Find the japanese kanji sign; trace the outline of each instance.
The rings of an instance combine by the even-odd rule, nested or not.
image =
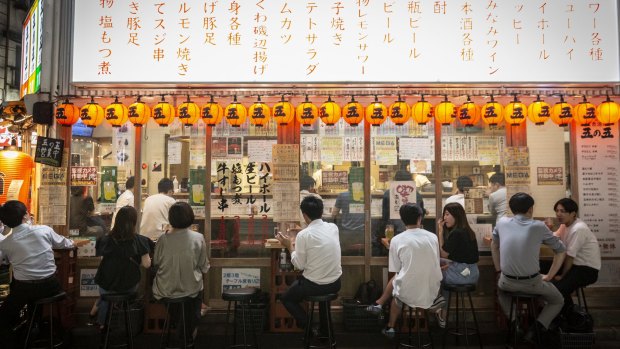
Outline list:
[[[36,152],[34,161],[38,163],[59,167],[61,166],[62,162],[64,144],[64,140],[60,139],[56,139],[39,136],[37,141]]]
[[[71,185],[76,186],[93,186],[97,185],[97,167],[79,167],[75,166],[70,168],[71,180]]]

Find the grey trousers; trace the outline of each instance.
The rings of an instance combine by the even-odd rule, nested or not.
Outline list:
[[[523,280],[508,279],[505,275],[501,274],[498,283],[498,295],[500,305],[507,317],[510,313],[511,297],[507,292],[520,292],[530,294],[540,295],[545,304],[537,319],[547,329],[552,320],[559,314],[563,307],[564,301],[562,294],[559,291],[552,283],[543,281],[541,275],[535,277],[531,279]]]

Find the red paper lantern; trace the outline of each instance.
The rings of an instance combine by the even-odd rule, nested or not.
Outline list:
[[[66,99],[63,104],[58,105],[56,109],[55,116],[57,123],[65,127],[69,127],[76,123],[80,116],[80,109]]]
[[[516,94],[514,96],[514,100],[507,105],[504,109],[504,115],[506,122],[513,126],[517,126],[521,124],[526,120],[527,114],[527,107],[522,103],[518,100]]]
[[[493,95],[491,95],[491,100],[482,106],[481,110],[481,114],[482,120],[490,126],[497,126],[502,120],[503,116],[502,111],[503,113],[503,108],[501,104],[495,101]]]
[[[295,115],[295,109],[293,105],[289,102],[285,100],[284,96],[283,94],[281,100],[273,106],[273,117],[277,124],[283,126],[288,125],[293,119]]]
[[[331,100],[331,96],[328,96],[328,100],[319,108],[319,116],[322,121],[328,126],[332,126],[340,120],[341,116],[341,109],[338,104]]]
[[[212,95],[210,97],[210,101],[202,107],[202,113],[201,113],[203,121],[206,125],[212,127],[218,124],[221,120],[223,116],[223,108],[219,104],[215,102]]]
[[[389,110],[389,114],[391,119],[396,125],[401,126],[409,120],[410,116],[410,110],[409,106],[405,101],[401,99],[400,93],[397,100],[390,106]]]
[[[550,112],[551,108],[549,104],[540,99],[540,95],[537,95],[537,100],[530,104],[528,108],[528,115],[529,119],[537,125],[543,125],[550,117]]]
[[[237,101],[237,96],[235,95],[232,103],[228,105],[225,109],[225,117],[227,122],[233,127],[239,127],[245,123],[247,116],[247,109],[242,104]]]
[[[596,113],[597,118],[600,122],[606,126],[610,126],[617,122],[620,118],[619,111],[620,106],[609,98],[608,94],[606,101],[599,105],[596,110],[597,114]]]
[[[421,125],[425,125],[434,115],[433,106],[428,102],[424,100],[424,95],[421,95],[421,100],[413,104],[411,111],[411,115],[415,122]]]
[[[201,110],[199,106],[195,103],[191,101],[188,94],[187,101],[178,106],[178,117],[182,124],[186,126],[192,126],[198,119],[201,115]]]
[[[470,99],[470,96],[467,96],[467,101],[462,105],[458,108],[457,113],[460,123],[466,127],[472,127],[477,124],[480,118],[480,108],[473,103]]]
[[[304,102],[297,106],[296,115],[298,120],[301,125],[307,127],[313,125],[316,120],[318,116],[318,110],[316,106],[310,102],[306,94]]]
[[[262,102],[260,96],[258,96],[257,102],[251,105],[248,112],[250,119],[250,123],[258,127],[262,127],[266,125],[269,121],[271,115],[270,108],[266,104]]]
[[[596,118],[596,107],[592,104],[588,102],[585,95],[583,97],[583,101],[577,105],[573,108],[575,121],[580,125],[588,125],[592,123]]]
[[[155,122],[159,124],[160,127],[167,127],[173,120],[175,116],[175,109],[170,103],[166,102],[162,94],[162,100],[157,104],[153,108],[153,118]]]
[[[130,121],[134,126],[139,127],[145,125],[148,121],[151,115],[151,111],[150,107],[141,101],[140,96],[138,96],[137,101],[129,106],[128,111],[128,116]]]
[[[375,101],[366,107],[366,111],[365,120],[372,126],[379,126],[386,120],[387,114],[387,107],[383,103],[379,101],[377,95],[375,95]]]
[[[446,94],[444,97],[444,101],[438,104],[435,108],[435,116],[436,122],[442,125],[446,126],[451,124],[456,118],[456,110],[455,105],[448,100]]]
[[[560,97],[560,102],[556,103],[553,107],[551,113],[551,118],[553,122],[562,127],[566,126],[570,123],[573,118],[573,109],[571,105],[565,102],[562,95]]]
[[[106,120],[114,127],[120,127],[125,124],[128,120],[128,108],[124,105],[118,101],[118,97],[116,97],[114,102],[106,107]]]
[[[80,113],[80,117],[83,123],[88,127],[94,128],[102,123],[105,117],[105,113],[102,107],[98,104],[94,102],[94,98],[92,96],[91,101],[81,108]]]
[[[364,118],[364,109],[362,105],[354,99],[354,96],[352,96],[351,101],[346,104],[343,108],[343,118],[349,125],[354,127],[358,125]]]

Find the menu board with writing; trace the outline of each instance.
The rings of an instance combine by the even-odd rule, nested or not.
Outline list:
[[[342,156],[343,145],[343,141],[342,137],[323,137],[320,143],[320,156],[321,162],[326,163],[324,164],[338,165],[342,164],[343,159]]]
[[[390,136],[378,136],[373,138],[374,159],[375,159],[377,165],[397,165],[397,158],[396,137]]]
[[[299,179],[299,145],[295,144],[274,144],[272,147],[272,154],[273,176],[274,181],[292,181],[297,182]]]
[[[620,173],[620,153],[618,124],[613,126],[581,126],[577,128],[576,142],[577,174],[579,193],[579,209],[580,217],[598,238],[602,256],[611,257],[620,257],[620,249],[618,245],[620,235],[620,181],[618,177]]]
[[[60,167],[62,165],[64,142],[64,140],[60,139],[56,139],[39,136],[37,140],[36,152],[34,161],[38,163],[49,165],[56,167]]]
[[[322,181],[321,186],[323,190],[344,190],[348,189],[348,171],[328,171],[324,170],[321,177]]]
[[[248,157],[249,161],[253,162],[262,163],[271,163],[272,159],[272,146],[278,142],[275,140],[248,140]]]

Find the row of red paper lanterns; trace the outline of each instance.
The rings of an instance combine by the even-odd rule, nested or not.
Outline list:
[[[91,98],[91,102],[79,108],[67,100],[58,106],[55,113],[57,122],[64,126],[71,126],[80,118],[86,126],[95,127],[101,124],[105,118],[113,127],[120,127],[129,120],[136,126],[145,125],[151,117],[161,126],[168,126],[177,116],[183,125],[191,126],[200,118],[209,126],[215,126],[225,119],[232,127],[240,127],[249,118],[251,124],[258,127],[266,125],[272,117],[278,125],[288,125],[295,117],[302,126],[310,126],[319,118],[327,125],[333,125],[343,118],[350,126],[356,126],[364,120],[373,126],[380,126],[388,117],[397,125],[403,125],[411,119],[420,124],[425,124],[433,118],[442,125],[450,125],[457,119],[466,127],[475,126],[481,118],[488,125],[495,126],[504,120],[508,124],[515,126],[520,125],[528,118],[537,125],[542,125],[549,119],[560,126],[566,126],[573,120],[581,125],[587,125],[598,119],[602,124],[609,125],[616,123],[620,117],[619,111],[620,106],[607,96],[607,100],[597,106],[589,103],[584,96],[583,101],[575,106],[569,105],[561,96],[559,102],[552,106],[539,98],[528,106],[520,102],[515,95],[514,100],[505,106],[495,101],[493,97],[481,107],[473,103],[469,97],[464,104],[457,106],[449,101],[447,97],[435,106],[424,100],[424,96],[417,102],[410,106],[399,95],[397,100],[388,107],[375,97],[375,101],[364,108],[353,96],[342,108],[330,98],[319,107],[312,103],[306,95],[305,101],[295,107],[283,97],[271,108],[258,97],[257,101],[248,108],[238,102],[235,95],[233,102],[224,108],[212,99],[201,107],[189,99],[176,107],[163,99],[152,108],[139,99],[128,107],[119,102],[118,98],[104,109]]]

